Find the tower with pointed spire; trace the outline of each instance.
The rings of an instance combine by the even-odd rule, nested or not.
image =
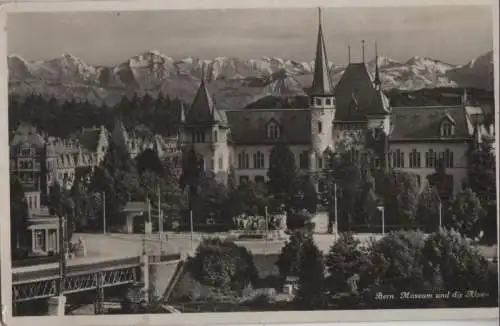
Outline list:
[[[205,79],[205,68],[203,66],[200,86],[188,111],[186,112],[182,104],[180,108],[179,117],[181,127],[180,131],[181,146],[185,147],[188,146],[194,148],[195,152],[203,158],[204,171],[213,173],[219,181],[226,182],[230,163],[229,158],[230,150],[228,142],[228,135],[229,129],[225,112],[217,108],[215,98],[209,92]]]
[[[331,78],[322,24],[322,17],[321,8],[318,8],[318,30],[316,50],[314,65],[313,83],[309,93],[311,118],[310,120],[311,126],[310,130],[311,134],[311,148],[309,162],[309,169],[312,174],[322,170],[323,153],[330,146],[333,137],[332,132],[332,125],[335,115],[334,87]]]

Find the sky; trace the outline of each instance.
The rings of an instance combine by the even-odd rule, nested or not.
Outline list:
[[[120,63],[135,55],[154,49],[176,59],[188,56],[206,59],[222,56],[246,59],[255,59],[265,56],[305,61],[313,60],[317,31],[318,16],[316,7],[285,9],[168,10],[158,11],[72,13],[22,13],[10,14],[8,20],[8,53],[18,55],[28,60],[44,60],[54,58],[68,52],[93,65],[112,65]],[[414,56],[424,56],[454,64],[463,64],[493,49],[493,27],[491,7],[482,6],[424,7],[346,8],[322,8],[323,25],[329,60],[340,65],[348,63],[347,44],[351,44],[351,57],[354,62],[361,59],[361,40],[365,39],[367,60],[373,58],[375,39],[378,44],[379,54],[403,62]]]

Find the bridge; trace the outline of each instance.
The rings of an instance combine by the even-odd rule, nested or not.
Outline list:
[[[68,261],[65,274],[64,291],[64,295],[93,290],[101,290],[122,285],[133,284],[140,281],[141,256],[136,257],[108,258],[95,259],[97,258],[84,258],[73,261]],[[58,295],[57,290],[60,279],[58,262],[52,264],[48,264],[13,268],[12,277],[13,296],[12,300],[17,303],[40,299],[49,298]]]

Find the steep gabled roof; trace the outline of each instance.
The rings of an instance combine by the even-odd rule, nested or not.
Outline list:
[[[185,123],[188,125],[208,125],[218,123],[223,125],[227,124],[227,118],[221,110],[217,109],[214,98],[210,94],[203,76],[198,90],[192,103],[190,108],[185,116]]]
[[[213,100],[208,91],[205,81],[202,79],[200,86],[197,92],[189,110],[186,117],[186,122],[189,124],[200,124],[206,123],[213,122],[213,116],[212,112],[214,105]]]
[[[469,122],[464,109],[460,106],[452,107],[413,107],[393,108],[392,113],[392,121],[394,128],[390,136],[390,141],[402,141],[437,140],[470,139],[471,133],[468,126]],[[443,138],[441,135],[440,129],[443,119],[449,119],[448,116],[452,118],[455,122],[455,130],[454,135]]]
[[[390,114],[391,110],[389,99],[387,97],[381,90],[376,90],[373,95],[370,105],[367,107],[366,112],[369,115],[385,115]]]
[[[376,90],[375,90],[370,76],[364,63],[349,63],[335,89],[336,111],[335,120],[347,122],[352,121],[359,121],[361,115],[363,115],[373,110],[370,106],[373,105],[377,105],[378,99],[373,102],[376,97]],[[355,113],[351,110],[353,103],[353,97],[357,103],[357,109]]]
[[[326,47],[323,34],[321,19],[321,9],[319,9],[319,20],[317,41],[315,61],[314,70],[314,74],[312,86],[310,90],[311,94],[318,95],[328,95],[333,94],[334,89],[329,72],[329,63],[327,57]]]

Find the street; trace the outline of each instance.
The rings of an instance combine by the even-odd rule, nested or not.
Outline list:
[[[101,234],[79,233],[74,235],[74,239],[81,238],[85,243],[87,247],[87,252],[89,256],[122,257],[128,255],[140,255],[142,252],[143,235],[139,234],[127,234],[109,233],[105,235]],[[160,251],[160,246],[167,253],[188,253],[191,249],[191,237],[189,233],[178,233],[168,232],[167,239],[161,246],[157,234],[153,234],[151,240],[145,241],[147,251],[152,253]],[[266,242],[265,240],[240,240],[234,241],[239,245],[246,246],[253,254],[275,254],[280,252],[287,238],[279,240],[270,240]],[[320,250],[326,253],[334,242],[336,235],[328,234],[315,234],[314,238]],[[195,250],[203,238],[216,236],[213,234],[205,234],[195,233],[193,236],[193,249]],[[381,235],[359,235],[358,237],[361,241],[366,243],[371,237],[379,238]],[[230,236],[227,234],[220,234],[220,236]]]
[[[87,255],[90,257],[121,257],[139,255],[142,253],[143,234],[131,234],[109,233],[105,235],[101,234],[87,233],[76,233],[73,239],[81,238],[86,243],[87,249]],[[191,237],[189,233],[180,233],[168,232],[167,239],[161,246],[157,234],[153,234],[151,240],[145,240],[147,253],[160,253],[160,246],[166,254],[183,253],[188,254],[191,249]],[[285,243],[286,239],[278,240],[271,240],[267,241],[259,239],[260,240],[240,240],[234,241],[239,245],[245,246],[254,254],[275,254],[280,253],[281,249]],[[315,234],[314,239],[320,250],[324,253],[328,252],[336,237],[336,234]],[[494,258],[497,254],[497,246],[478,246],[479,251],[487,258]],[[194,233],[192,246],[194,251],[203,238],[217,236],[214,234],[206,234]],[[359,234],[354,236],[359,239],[363,244],[368,244],[371,238],[380,239],[381,234]],[[220,237],[229,236],[229,234],[219,234]]]

